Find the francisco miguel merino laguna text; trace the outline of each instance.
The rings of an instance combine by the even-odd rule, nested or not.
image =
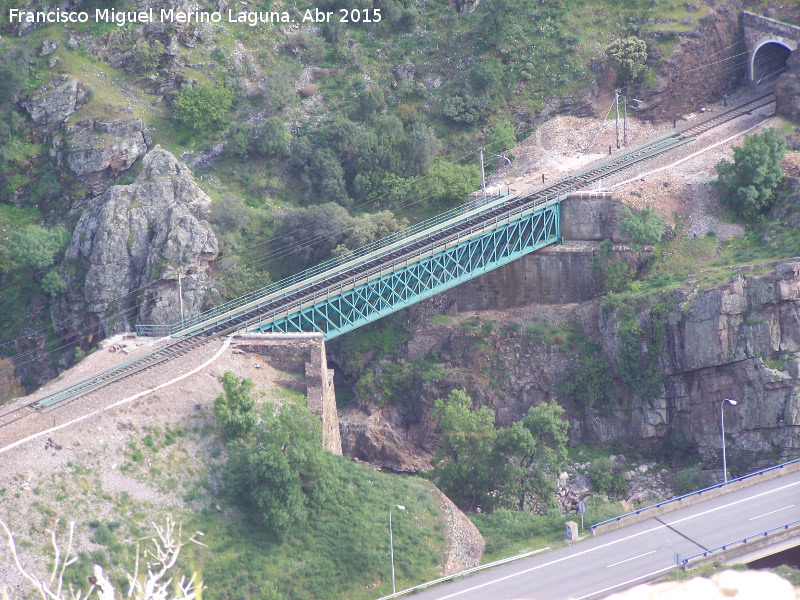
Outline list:
[[[114,9],[95,9],[93,21],[113,23],[121,27],[128,23],[152,23],[157,22],[182,23],[220,23],[223,19],[223,14],[218,11],[181,11],[173,9],[161,9],[157,15],[152,8],[144,11],[118,11]],[[11,8],[9,14],[9,23],[84,23],[90,21],[90,14],[85,11],[28,11]],[[226,21],[230,23],[242,23],[251,26],[266,23],[288,23],[294,21],[288,12],[266,11],[238,11],[228,10]],[[308,9],[301,20],[315,21],[312,11]]]

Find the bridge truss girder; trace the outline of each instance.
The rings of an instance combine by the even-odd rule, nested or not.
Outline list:
[[[506,219],[480,232],[417,252],[358,279],[296,304],[278,313],[260,315],[243,324],[238,330],[256,332],[322,332],[326,339],[331,339],[506,264],[547,245],[560,241],[559,202],[554,202],[542,207],[519,213],[519,217]]]

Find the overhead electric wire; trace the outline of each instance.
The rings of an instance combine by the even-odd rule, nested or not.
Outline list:
[[[299,247],[319,242],[345,232],[357,224],[351,224],[333,232],[299,240],[289,245],[277,248],[255,258],[239,260],[246,265],[264,265],[269,264],[287,256]],[[707,60],[736,45],[741,42],[737,42],[689,65],[690,69],[681,69],[675,73],[679,75],[696,71],[749,54],[748,51],[708,63]],[[405,208],[431,198],[427,196],[419,198],[418,192],[410,197],[405,197],[384,208],[389,209]],[[112,300],[114,303],[163,281],[157,280],[130,291]],[[110,316],[123,315],[143,307],[158,298],[151,298],[128,308],[119,311]],[[243,249],[243,253],[266,244],[274,244],[275,240],[287,237],[292,234],[288,233],[281,236],[271,238]],[[354,205],[358,208],[363,208],[374,204],[387,196],[387,192]],[[65,340],[96,326],[96,324],[91,324],[47,344],[53,344]],[[559,116],[568,116],[587,106],[592,105],[592,101],[584,101]],[[748,64],[749,60],[744,60],[732,66],[728,65],[721,74],[725,74]],[[514,134],[514,138],[534,132],[540,126],[534,126]],[[450,162],[454,164],[476,155],[478,151],[472,151]],[[1,347],[31,336],[30,332],[26,335],[0,343]],[[428,177],[427,173],[403,185],[411,186]],[[648,84],[626,87],[628,92],[647,88]],[[94,312],[87,310],[71,318],[78,318]],[[31,354],[40,353],[41,348],[19,356],[23,357]],[[487,145],[488,147],[505,142],[505,138]],[[34,333],[55,329],[53,325],[49,326]],[[600,95],[598,99],[612,96],[611,92]],[[45,352],[49,354],[70,344]],[[603,122],[597,126],[602,128]]]

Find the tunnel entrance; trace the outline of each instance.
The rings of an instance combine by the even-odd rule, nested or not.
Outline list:
[[[800,567],[800,546],[796,546],[772,555],[747,563],[748,568],[755,569],[775,568],[782,565],[788,566],[796,569]]]
[[[774,80],[782,73],[785,68],[787,60],[792,51],[782,44],[777,42],[768,42],[757,48],[754,54],[751,69],[751,79],[752,83],[757,84]]]

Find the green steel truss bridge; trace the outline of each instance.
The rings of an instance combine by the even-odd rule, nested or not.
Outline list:
[[[136,325],[137,334],[145,336],[170,336],[175,339],[162,348],[89,378],[36,403],[34,408],[46,412],[88,393],[186,352],[213,337],[243,332],[320,332],[331,339],[515,260],[544,246],[561,242],[560,202],[575,191],[690,142],[701,132],[774,102],[774,96],[767,93],[681,130],[659,138],[595,165],[524,197],[508,193],[471,202],[364,247],[204,312],[180,323],[169,325]]]

